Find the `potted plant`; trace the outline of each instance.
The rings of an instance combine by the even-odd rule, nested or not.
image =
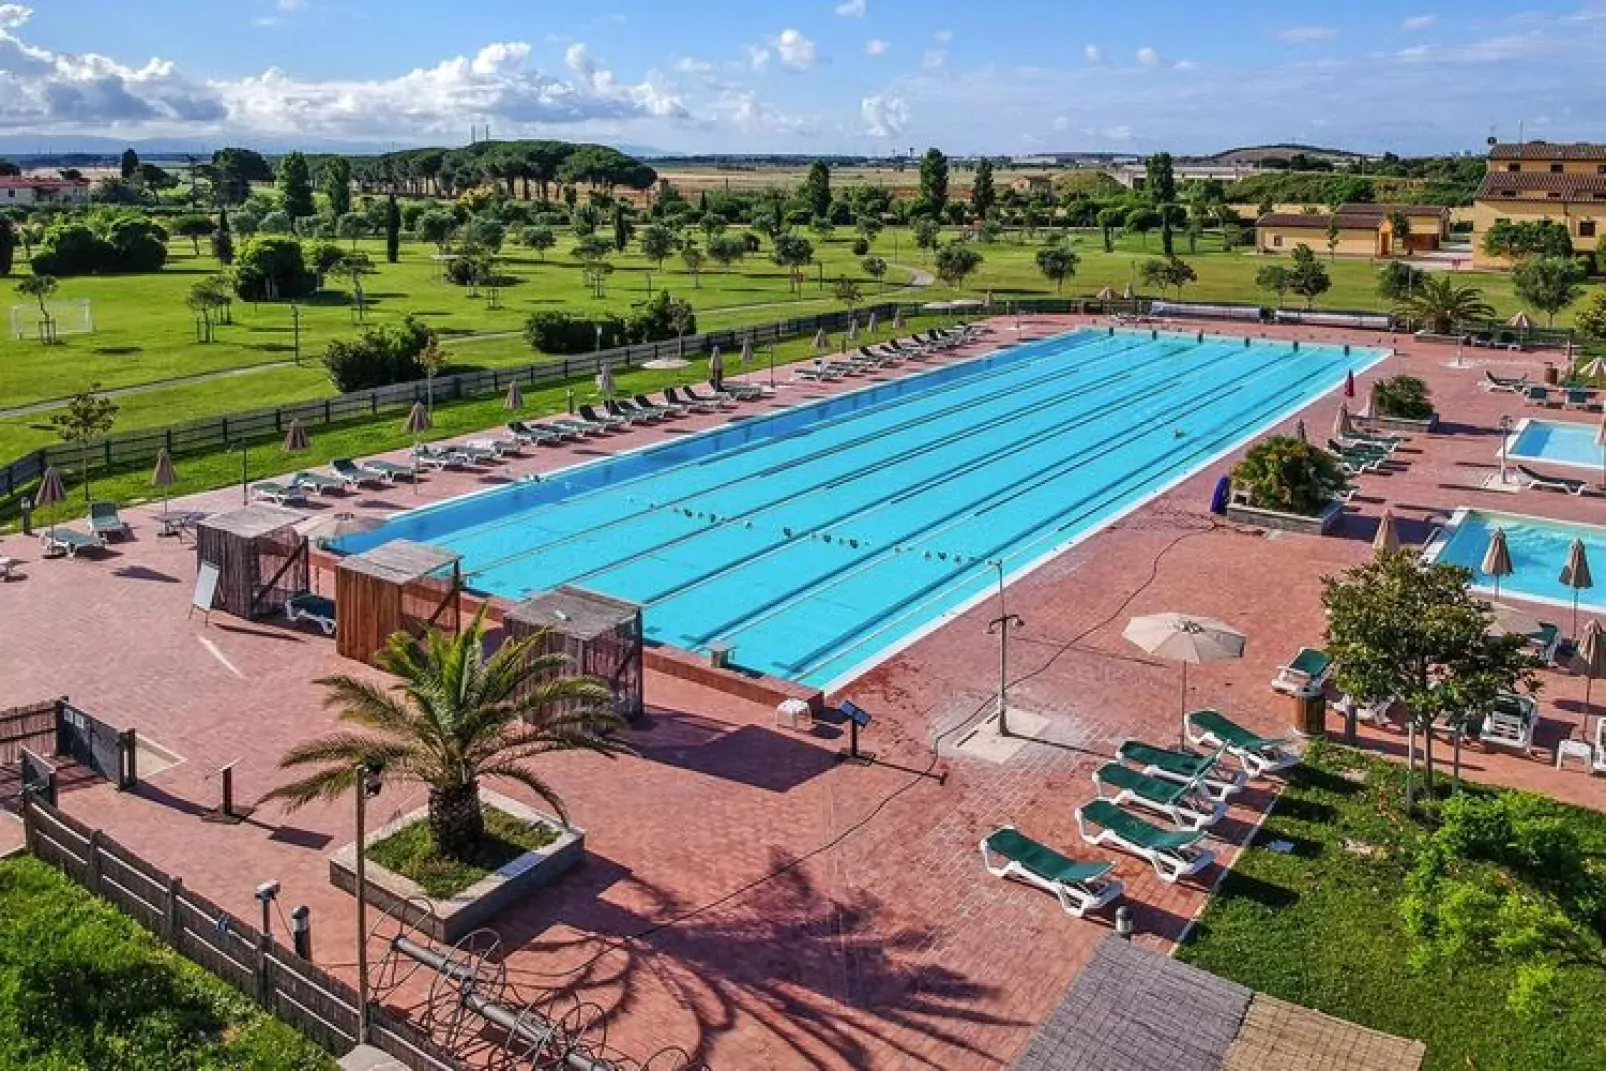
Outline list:
[[[1336,496],[1347,484],[1337,457],[1303,440],[1286,436],[1271,436],[1252,447],[1231,474],[1235,493],[1226,513],[1229,519],[1265,528],[1324,535],[1335,527],[1344,507]]]
[[[1372,391],[1371,421],[1379,427],[1411,431],[1430,431],[1437,426],[1438,417],[1433,407],[1428,386],[1423,380],[1407,375],[1398,375],[1375,384]]]

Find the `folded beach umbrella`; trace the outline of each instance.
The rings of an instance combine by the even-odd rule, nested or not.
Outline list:
[[[1385,510],[1382,516],[1373,541],[1374,550],[1380,554],[1396,551],[1400,548],[1401,543],[1397,527],[1397,523],[1392,511]]]
[[[903,330],[905,326],[905,318],[901,307],[895,311],[893,325],[894,330],[899,331]]]
[[[521,389],[517,381],[510,382],[504,401],[504,408],[509,411],[517,411],[521,409],[524,403]]]
[[[856,340],[858,333],[858,323],[856,317],[850,320],[846,333],[846,338],[847,342],[852,342]]]
[[[596,379],[598,392],[605,398],[611,398],[616,391],[616,386],[610,361],[603,359]]]
[[[159,450],[151,480],[152,485],[163,490],[163,514],[168,512],[168,490],[176,481],[176,473],[168,450],[164,447]]]
[[[722,389],[724,374],[724,362],[720,349],[717,345],[712,348],[709,359],[709,367],[708,382],[716,392]]]
[[[1333,437],[1342,439],[1349,437],[1352,431],[1351,415],[1347,403],[1341,403],[1335,417],[1333,428]]]
[[[1353,371],[1346,371],[1344,386],[1344,397],[1353,399],[1356,395],[1356,389]]]
[[[1581,539],[1574,539],[1570,547],[1568,556],[1559,578],[1561,583],[1573,590],[1573,622],[1572,633],[1575,637],[1578,633],[1579,600],[1580,592],[1593,586],[1592,576],[1585,546]]]
[[[54,506],[66,501],[67,497],[59,471],[53,466],[48,466],[45,470],[35,497],[35,505],[40,508]],[[54,516],[50,525],[50,539],[54,542],[55,529]]]
[[[1102,302],[1107,302],[1115,300],[1117,295],[1114,289],[1110,286],[1106,285],[1096,293],[1096,299]]]
[[[1593,679],[1606,679],[1606,634],[1598,620],[1591,620],[1585,627],[1582,635],[1578,637],[1573,669],[1586,678],[1586,695],[1585,699],[1586,717],[1591,705]]]
[[[422,402],[415,402],[404,425],[404,430],[407,434],[418,435],[432,427],[432,420],[427,410]]]
[[[283,450],[287,453],[297,453],[306,451],[309,446],[307,433],[299,418],[295,418],[291,421],[283,443]]]
[[[1495,598],[1499,597],[1500,577],[1511,575],[1514,570],[1507,543],[1507,538],[1503,529],[1496,527],[1493,532],[1488,547],[1480,565],[1481,571],[1494,580]]]
[[[1507,321],[1507,326],[1519,329],[1525,331],[1530,331],[1534,326],[1534,322],[1525,311],[1520,311]]]
[[[753,360],[753,344],[751,336],[745,336],[738,360],[739,365],[744,366]]]
[[[867,332],[873,336],[877,330],[878,326],[878,317],[876,313],[872,311],[869,317],[867,327]]]
[[[823,327],[818,330],[813,342],[813,348],[817,351],[823,352],[829,348],[829,341],[825,330]]]

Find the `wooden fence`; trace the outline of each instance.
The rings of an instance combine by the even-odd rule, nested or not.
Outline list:
[[[31,793],[22,797],[25,834],[29,850],[96,894],[111,902],[177,951],[253,997],[276,1016],[292,1024],[330,1052],[342,1054],[355,1046],[357,1033],[357,995],[352,988],[193,891],[95,829],[83,825]],[[370,1009],[370,1043],[415,1071],[458,1071],[462,1066],[455,1056],[406,1019],[378,1004]]]
[[[840,311],[650,343],[627,346],[585,355],[547,359],[518,367],[479,370],[327,397],[323,399],[232,414],[161,427],[116,433],[83,447],[59,445],[42,448],[0,467],[0,498],[12,497],[37,480],[48,466],[78,469],[86,463],[104,472],[126,470],[153,463],[158,451],[165,448],[173,457],[270,440],[283,435],[293,420],[309,428],[366,418],[393,411],[398,414],[431,396],[439,402],[496,395],[515,382],[527,389],[595,375],[605,362],[617,372],[641,366],[645,362],[682,353],[692,357],[709,353],[716,345],[732,357],[748,339],[757,347],[813,335],[822,329],[830,333],[844,330],[853,319],[864,325],[872,313],[888,323],[900,306],[888,302],[851,311]]]

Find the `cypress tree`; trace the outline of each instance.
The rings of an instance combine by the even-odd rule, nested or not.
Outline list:
[[[401,216],[395,194],[391,193],[388,197],[385,225],[386,257],[388,263],[395,264],[399,259],[400,233],[401,229]]]
[[[231,264],[234,258],[234,245],[226,208],[221,208],[219,214],[218,224],[212,235],[213,252],[216,258],[222,265],[227,266]]]
[[[4,216],[0,216],[0,277],[8,276],[13,269],[16,243],[16,235],[12,221]]]

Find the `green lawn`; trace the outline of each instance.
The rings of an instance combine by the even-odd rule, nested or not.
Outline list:
[[[1499,964],[1411,969],[1406,961],[1414,942],[1404,928],[1400,905],[1406,874],[1425,837],[1424,828],[1400,814],[1404,768],[1337,747],[1318,746],[1292,777],[1269,819],[1211,902],[1192,941],[1179,951],[1179,958],[1263,992],[1393,1034],[1424,1040],[1429,1050],[1425,1067],[1433,1069],[1597,1069],[1606,1066],[1606,970],[1584,966],[1562,967],[1555,1008],[1526,1021],[1507,1010],[1506,995],[1514,969]],[[1596,853],[1606,848],[1606,814],[1568,807],[1565,814]],[[1269,850],[1273,841],[1291,842],[1293,850],[1285,854]]]
[[[493,807],[484,806],[485,834],[464,859],[455,859],[436,854],[431,841],[427,819],[421,818],[372,846],[367,854],[372,861],[419,884],[429,896],[438,899],[450,898],[525,854],[548,846],[558,838],[558,831],[549,825],[527,823]]]
[[[0,1067],[48,1071],[91,1071],[118,1068],[164,1071],[251,1069],[255,1071],[312,1071],[335,1067],[333,1060],[313,1043],[219,979],[170,950],[128,918],[42,862],[26,856],[0,861]]]

